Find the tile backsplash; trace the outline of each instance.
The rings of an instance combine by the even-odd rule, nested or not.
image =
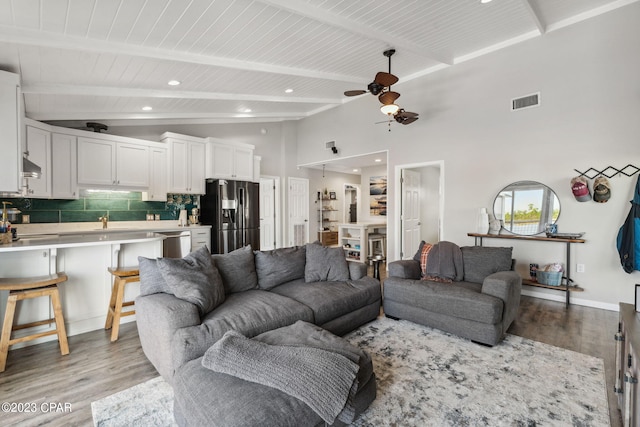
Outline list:
[[[186,209],[190,213],[191,209],[198,206],[198,195],[169,194],[167,202],[160,202],[142,201],[142,194],[138,192],[82,190],[77,200],[20,198],[0,198],[0,202],[7,201],[13,204],[7,207],[16,208],[21,211],[17,220],[12,222],[18,224],[22,223],[22,215],[29,215],[31,223],[97,222],[99,217],[107,213],[110,221],[145,221],[147,214],[159,214],[161,220],[178,220],[179,209]]]

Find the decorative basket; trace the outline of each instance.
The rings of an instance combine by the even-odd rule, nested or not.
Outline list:
[[[537,282],[541,284],[552,286],[560,286],[562,281],[562,272],[546,272],[538,270],[536,276]]]
[[[12,234],[10,233],[0,233],[0,244],[7,244],[12,242]]]

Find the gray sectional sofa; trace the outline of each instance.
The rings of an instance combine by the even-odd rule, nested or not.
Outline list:
[[[365,264],[346,262],[342,248],[327,248],[315,242],[304,246],[254,252],[248,246],[225,255],[210,255],[206,249],[197,251],[182,259],[159,258],[155,259],[139,258],[141,291],[135,302],[138,331],[144,353],[162,376],[171,384],[176,370],[186,363],[200,357],[229,330],[235,330],[249,338],[303,320],[319,326],[337,335],[343,335],[376,318],[380,314],[381,300],[381,289],[379,281],[367,276]]]
[[[447,283],[431,280],[424,280],[420,263],[420,249],[414,259],[391,262],[388,266],[389,275],[384,284],[383,310],[386,316],[398,319],[403,319],[449,332],[483,344],[494,345],[501,341],[510,325],[516,317],[519,309],[522,279],[512,268],[512,248],[486,247],[469,246],[459,248],[462,256],[462,268],[458,268],[457,279]]]

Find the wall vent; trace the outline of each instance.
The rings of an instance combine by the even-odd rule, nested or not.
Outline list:
[[[333,150],[331,149],[335,147],[335,141],[330,141],[325,143],[325,149],[328,150]]]
[[[529,108],[536,107],[540,105],[540,92],[532,94],[513,99],[511,101],[511,110],[514,111]]]

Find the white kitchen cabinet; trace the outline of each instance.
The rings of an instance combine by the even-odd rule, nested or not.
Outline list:
[[[41,174],[39,178],[27,178],[27,187],[26,196],[33,198],[52,198],[52,180],[51,157],[51,131],[28,125],[26,127],[26,144],[25,151],[27,158],[41,168]]]
[[[199,227],[191,229],[191,250],[192,252],[206,245],[209,250],[211,250],[211,231],[209,227]]]
[[[52,198],[57,199],[77,199],[79,194],[77,180],[77,149],[76,136],[52,132],[51,137],[51,141],[52,151],[51,156]]]
[[[168,191],[171,193],[192,194],[204,194],[205,178],[205,143],[201,138],[189,137],[167,132],[162,135],[161,140],[169,144],[169,187]]]
[[[254,181],[254,146],[247,144],[235,144],[220,142],[208,137],[208,152],[207,156],[209,163],[207,178],[228,179],[246,181]]]
[[[113,186],[115,183],[115,143],[110,141],[79,137],[77,140],[77,169],[78,183],[87,185]]]
[[[151,148],[150,153],[150,167],[149,165],[150,176],[149,191],[142,193],[142,201],[167,201],[167,195],[168,183],[166,170],[167,170],[167,148]]]
[[[21,175],[20,177],[22,157],[20,106],[21,95],[20,92],[20,79],[19,75],[3,71],[0,71],[0,127],[2,134],[0,140],[0,180],[0,193],[19,193],[21,190]]]
[[[137,189],[149,187],[149,147],[141,144],[132,144],[92,138],[79,137],[77,141],[78,183],[82,185],[94,185],[106,187],[117,187]]]
[[[149,186],[149,146],[120,143],[116,143],[116,180],[118,186],[148,188]]]

